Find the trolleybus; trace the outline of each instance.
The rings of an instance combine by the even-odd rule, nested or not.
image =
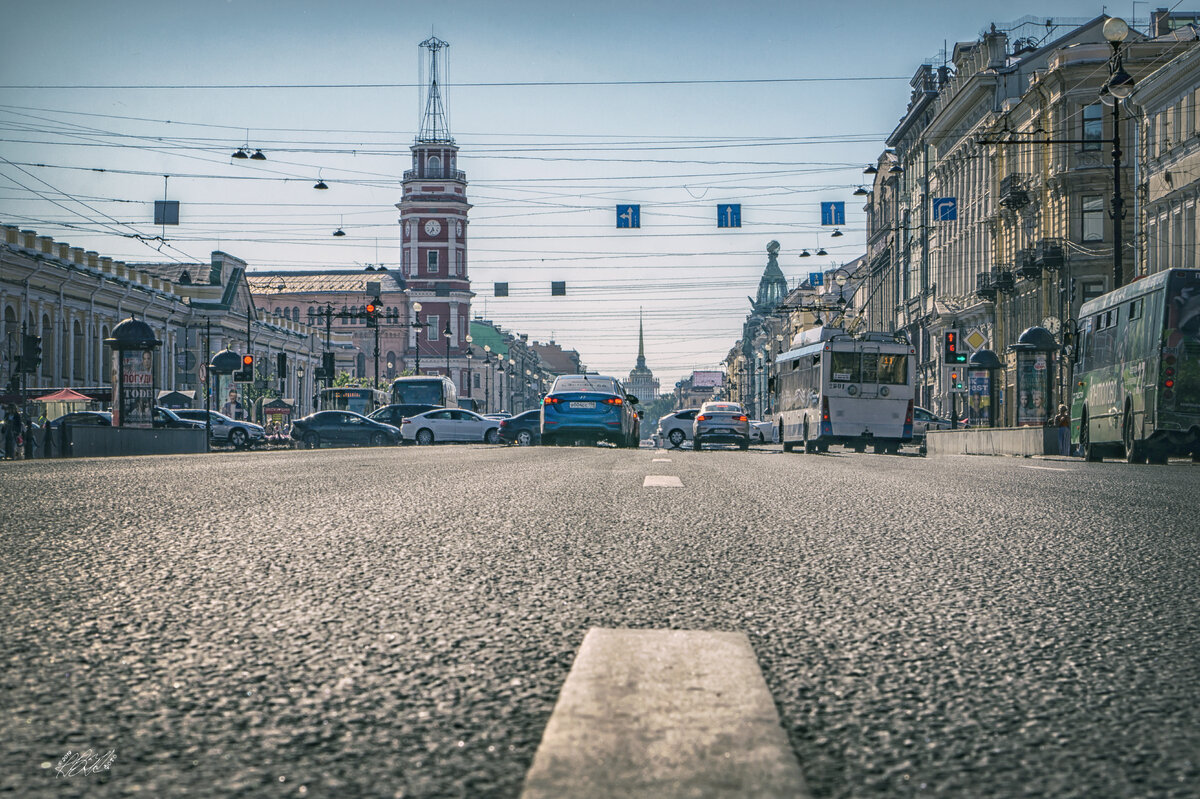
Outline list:
[[[1168,457],[1189,455],[1200,460],[1200,269],[1174,269],[1160,272],[1084,303],[1080,311],[1072,403],[1072,436],[1089,462],[1109,457],[1124,457],[1129,463],[1165,463]]]
[[[806,453],[825,452],[832,443],[863,452],[870,445],[876,453],[894,453],[913,438],[915,354],[907,339],[890,334],[868,333],[856,338],[837,328],[817,328],[800,337],[799,346],[775,358],[776,374],[772,381],[776,397],[776,427],[785,452],[800,444]]]
[[[442,375],[411,375],[396,378],[392,383],[390,391],[392,403],[406,405],[431,405],[450,408],[458,407],[457,392],[453,381]]]
[[[343,410],[350,411],[364,415],[368,415],[378,408],[388,404],[388,395],[382,391],[366,387],[343,386],[339,387],[322,388],[318,396],[319,410]]]

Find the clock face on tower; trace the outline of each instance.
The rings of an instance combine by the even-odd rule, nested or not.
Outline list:
[[[436,220],[432,219],[425,222],[424,229],[425,233],[430,236],[435,236],[441,231],[441,224]]]

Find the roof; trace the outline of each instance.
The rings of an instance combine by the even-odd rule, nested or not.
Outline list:
[[[69,389],[63,389],[47,395],[35,398],[33,401],[40,402],[91,402],[92,398]]]
[[[247,272],[246,278],[251,290],[257,294],[332,292],[366,293],[368,282],[379,282],[383,292],[403,291],[406,287],[400,273],[386,270],[322,270],[318,271],[269,271]]]
[[[208,284],[211,270],[210,265],[201,263],[172,263],[129,263],[130,267],[177,284]],[[187,280],[182,279],[186,272]]]

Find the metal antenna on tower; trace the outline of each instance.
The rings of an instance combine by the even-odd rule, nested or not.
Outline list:
[[[418,45],[429,51],[429,72],[430,76],[422,118],[416,141],[420,143],[453,143],[450,133],[448,119],[442,98],[439,75],[444,69],[439,69],[439,65],[444,65],[444,55],[442,51],[450,45],[446,42],[432,36]]]

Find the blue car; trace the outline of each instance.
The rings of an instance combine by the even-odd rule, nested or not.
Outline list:
[[[613,377],[596,374],[559,375],[543,401],[541,411],[541,440],[544,445],[569,444],[579,441],[591,442],[608,441],[619,447],[638,447],[640,438],[639,419],[634,407],[638,401],[636,397],[627,394],[619,381]]]

